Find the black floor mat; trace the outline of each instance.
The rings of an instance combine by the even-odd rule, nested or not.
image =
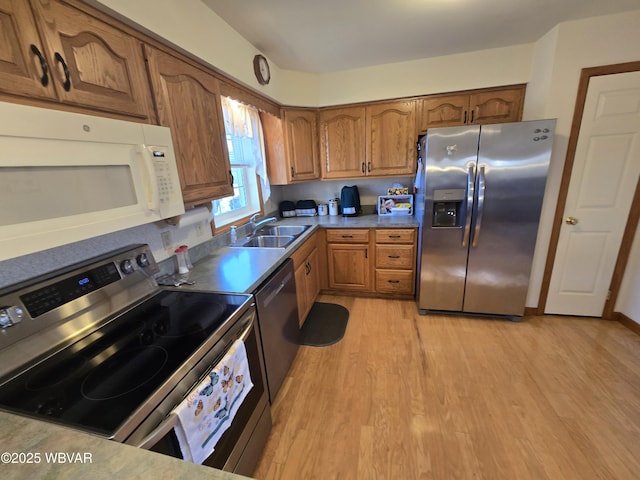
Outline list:
[[[326,346],[334,344],[341,340],[344,335],[349,317],[349,313],[348,309],[341,305],[319,302],[315,302],[310,311],[305,321],[301,330],[301,342],[303,345],[316,346]]]

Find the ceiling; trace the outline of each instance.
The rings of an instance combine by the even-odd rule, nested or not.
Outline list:
[[[559,23],[570,20],[640,9],[640,0],[201,0],[211,9],[280,68],[315,73],[322,73],[432,57],[534,42]]]

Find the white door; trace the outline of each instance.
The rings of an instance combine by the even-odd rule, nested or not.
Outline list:
[[[571,177],[546,306],[545,313],[591,316],[602,316],[603,310],[635,189],[640,175],[640,71],[594,77],[590,79]]]

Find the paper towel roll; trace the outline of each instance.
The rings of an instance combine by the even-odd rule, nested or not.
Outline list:
[[[188,210],[181,216],[177,226],[183,228],[191,226],[204,221],[204,222],[209,223],[211,220],[211,213],[208,208],[203,206],[199,206]]]

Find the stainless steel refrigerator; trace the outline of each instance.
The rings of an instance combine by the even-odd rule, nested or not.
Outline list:
[[[416,216],[420,220],[418,293],[417,298],[419,311],[451,311],[520,317],[524,311],[555,126],[555,119],[546,120],[430,129],[419,141],[418,174],[416,178]]]

